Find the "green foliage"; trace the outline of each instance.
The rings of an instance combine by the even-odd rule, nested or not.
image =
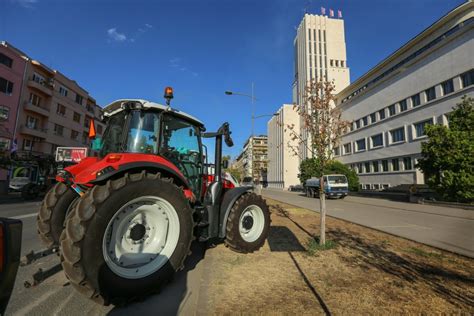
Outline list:
[[[307,247],[307,251],[308,255],[313,256],[314,256],[320,251],[328,250],[332,249],[336,247],[336,243],[333,241],[329,240],[328,239],[324,245],[320,245],[320,241],[318,236],[314,238],[309,238],[306,245]]]
[[[304,184],[306,180],[312,177],[319,177],[323,174],[342,174],[346,176],[348,180],[349,190],[352,191],[358,191],[359,187],[359,180],[356,172],[344,164],[340,162],[335,160],[331,160],[327,162],[323,173],[321,170],[320,163],[317,158],[310,158],[302,161],[299,168],[300,172],[298,176],[302,184]]]
[[[449,116],[449,128],[442,125],[432,125],[426,127],[426,133],[429,138],[427,142],[422,143],[422,157],[418,162],[417,167],[423,171],[426,183],[440,195],[445,200],[464,202],[472,202],[474,199],[474,99],[465,96]]]

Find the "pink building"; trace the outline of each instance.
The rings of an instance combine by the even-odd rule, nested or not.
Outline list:
[[[26,59],[24,54],[16,49],[11,49],[7,42],[0,42],[0,155],[8,155],[13,144],[15,132],[17,125],[17,118],[23,83],[23,79],[25,75],[26,65]],[[7,179],[7,171],[0,168],[0,186],[4,186]]]

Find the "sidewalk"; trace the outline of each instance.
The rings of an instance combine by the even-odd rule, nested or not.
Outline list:
[[[374,198],[356,197],[350,196],[343,200],[327,200],[328,215],[333,217],[342,219],[412,240],[474,258],[474,211],[454,208],[428,205],[423,205],[405,202],[397,202]],[[319,212],[319,200],[307,198],[299,192],[293,192],[271,189],[266,189],[262,191],[262,196]]]

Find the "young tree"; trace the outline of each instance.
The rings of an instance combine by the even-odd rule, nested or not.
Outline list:
[[[449,127],[442,125],[427,125],[425,130],[429,141],[422,143],[422,158],[418,160],[417,166],[423,171],[427,184],[437,192],[443,199],[464,202],[472,202],[474,199],[474,99],[470,97],[465,96],[449,115]]]
[[[310,80],[306,86],[302,105],[294,105],[295,109],[301,117],[301,130],[305,130],[308,134],[303,137],[300,132],[295,130],[294,126],[289,125],[288,128],[293,141],[298,139],[299,149],[292,148],[295,153],[301,156],[301,150],[308,150],[313,156],[319,158],[315,160],[317,170],[325,170],[328,163],[332,157],[332,149],[339,144],[340,139],[349,124],[341,118],[341,111],[335,107],[334,92],[335,87],[333,82]],[[320,245],[326,245],[325,232],[325,226],[326,208],[323,173],[321,171],[320,182],[320,190],[319,194],[320,198]]]

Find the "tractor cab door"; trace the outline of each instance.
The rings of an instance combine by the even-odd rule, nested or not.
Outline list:
[[[164,114],[162,122],[162,134],[161,139],[160,154],[175,164],[180,170],[186,178],[191,186],[196,196],[200,196],[201,186],[201,175],[203,166],[199,128],[184,120],[170,114]]]

